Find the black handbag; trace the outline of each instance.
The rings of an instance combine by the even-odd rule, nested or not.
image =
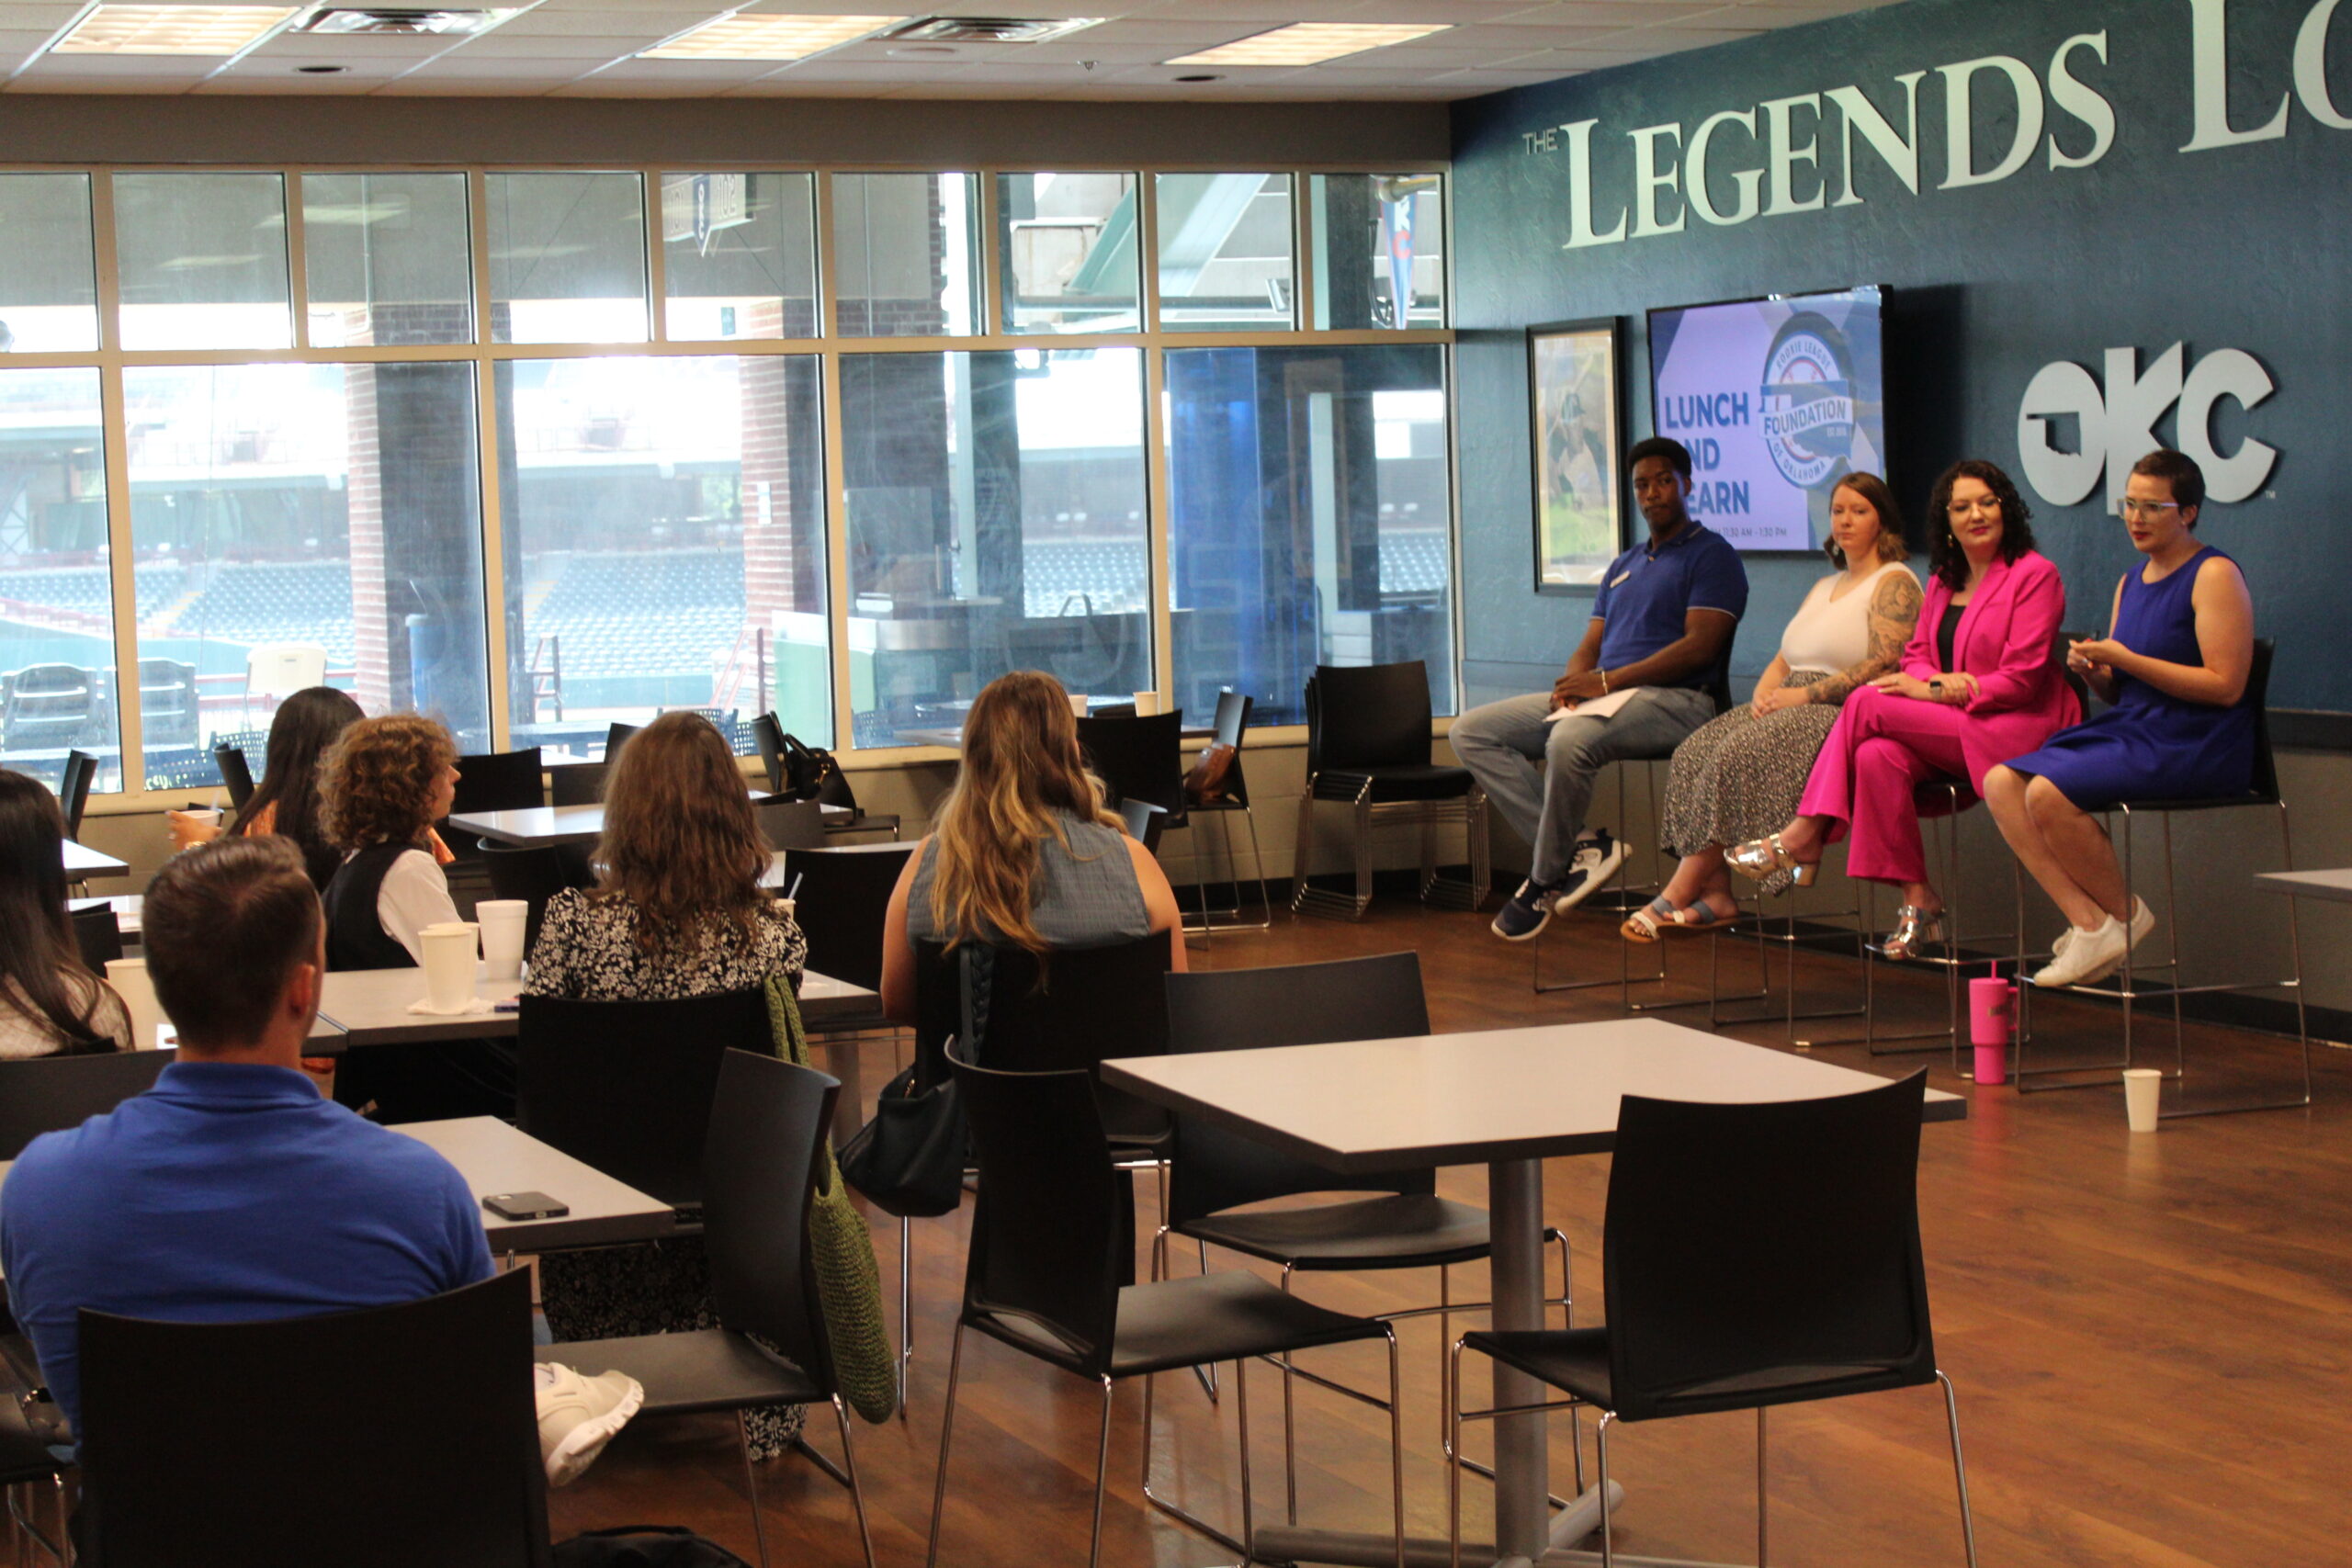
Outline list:
[[[877,1097],[876,1114],[841,1150],[837,1160],[846,1183],[884,1211],[900,1218],[933,1217],[952,1213],[960,1205],[964,1172],[968,1163],[968,1136],[957,1087],[951,1075],[927,1082],[926,1065],[919,1054],[917,1061],[886,1085]],[[977,1060],[985,1033],[994,953],[983,944],[967,943],[959,948],[961,1034],[968,1059]]]
[[[751,1568],[747,1562],[721,1546],[681,1527],[639,1525],[587,1532],[559,1544],[552,1550],[554,1568]]]
[[[779,744],[784,782],[782,794],[793,800],[820,799],[829,781],[841,777],[839,762],[828,750],[810,747],[787,732],[780,737]]]

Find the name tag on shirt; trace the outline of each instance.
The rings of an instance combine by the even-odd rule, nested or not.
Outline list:
[[[1622,584],[1631,577],[1630,569],[1623,572],[1610,581],[1609,586],[1612,587]]]

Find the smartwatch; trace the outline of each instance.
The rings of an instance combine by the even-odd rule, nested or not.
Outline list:
[[[1943,689],[1943,683],[1940,678],[1930,680],[1928,683],[1928,688],[1932,696],[1940,701]]]

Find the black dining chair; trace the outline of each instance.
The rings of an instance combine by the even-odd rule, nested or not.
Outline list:
[[[214,745],[212,753],[217,770],[229,795],[232,809],[242,811],[254,794],[255,784],[246,755],[243,748],[225,742]]]
[[[1166,828],[1186,826],[1181,741],[1183,718],[1180,710],[1148,716],[1085,717],[1076,721],[1078,739],[1092,771],[1104,785],[1110,805],[1114,807],[1127,800],[1141,800],[1167,813]]]
[[[821,803],[813,799],[768,801],[753,807],[759,830],[772,852],[807,851],[822,848],[828,840]]]
[[[608,725],[602,761],[607,765],[617,760],[618,753],[629,737],[638,732],[641,726],[615,721]]]
[[[479,853],[494,899],[525,901],[529,907],[526,918],[526,954],[537,940],[548,901],[565,888],[589,888],[595,880],[588,861],[585,845],[514,846],[484,841]]]
[[[825,847],[794,851],[787,853],[786,886],[798,879],[795,915],[808,942],[808,969],[876,992],[881,985],[883,937],[889,897],[914,848],[912,844],[877,844],[859,847]],[[875,1027],[884,1023],[877,1011],[872,1021]]]
[[[1318,666],[1305,693],[1308,728],[1307,777],[1300,801],[1292,910],[1360,919],[1372,897],[1374,829],[1385,822],[1400,822],[1419,827],[1421,846],[1420,897],[1476,909],[1483,903],[1490,880],[1486,795],[1467,768],[1434,762],[1430,701],[1425,664],[1415,661],[1357,667]],[[1314,840],[1315,805],[1325,800],[1350,806],[1354,880],[1352,895],[1313,887],[1309,875]],[[1438,875],[1434,829],[1457,819],[1464,826],[1469,873],[1467,883],[1452,882]]]
[[[26,1413],[27,1403],[42,1411],[52,1408],[32,1395],[39,1382],[12,1389],[15,1397],[0,1398],[0,1494],[6,1494],[6,1517],[22,1539],[28,1538],[62,1568],[70,1560],[71,1508],[64,1483],[64,1472],[70,1467],[52,1454],[51,1436],[37,1429]],[[45,1492],[51,1500],[52,1523],[45,1529],[34,1520],[35,1502]]]
[[[0,1061],[0,1160],[14,1160],[33,1139],[44,1133],[73,1128],[153,1088],[163,1070],[177,1058],[173,1050],[107,1050]]]
[[[516,1123],[525,1133],[677,1209],[694,1209],[703,1202],[704,1146],[723,1056],[729,1048],[773,1055],[775,1052],[763,987],[672,1000],[602,1002],[524,995],[518,1004]]]
[[[815,799],[821,804],[847,809],[849,818],[827,821],[825,832],[837,836],[887,831],[894,840],[900,835],[900,818],[895,814],[870,814],[862,808],[845,773],[837,768],[821,778]],[[749,725],[762,762],[766,786],[771,793],[781,793],[787,787],[786,734],[778,716],[773,711],[755,716]]]
[[[1233,754],[1217,798],[1204,801],[1187,797],[1187,816],[1195,827],[1207,820],[1216,820],[1226,862],[1232,874],[1234,902],[1230,908],[1211,908],[1207,901],[1208,880],[1204,876],[1200,883],[1202,900],[1200,929],[1204,935],[1218,929],[1263,930],[1271,929],[1271,903],[1266,890],[1264,867],[1240,753],[1254,705],[1252,696],[1229,690],[1220,691],[1213,722],[1212,746],[1231,747]],[[1252,857],[1252,876],[1248,884],[1255,888],[1261,913],[1256,923],[1242,921],[1242,887],[1231,820],[1238,812],[1246,826]],[[1231,923],[1220,929],[1216,921],[1218,915],[1227,916]]]
[[[532,1383],[531,1273],[516,1269],[444,1294],[393,1306],[260,1322],[151,1322],[84,1310],[79,1318],[85,1568],[229,1568],[331,1562],[341,1568],[543,1568],[552,1561]],[[355,1370],[367,1377],[365,1418],[352,1405]]]
[[[454,793],[451,814],[457,815],[542,807],[546,799],[541,748],[532,747],[506,752],[460,756],[456,760],[460,777]],[[437,828],[449,850],[461,860],[477,860],[481,840],[476,835],[451,829],[446,819]]]
[[[599,806],[603,802],[609,763],[591,762],[551,767],[548,771],[548,804],[555,807]]]
[[[122,958],[125,951],[119,918],[112,903],[101,900],[69,907],[69,919],[82,962],[90,969],[103,976],[107,963]]]
[[[77,750],[68,750],[62,773],[59,797],[66,838],[78,840],[88,799],[96,772],[96,757]]]
[[[811,1256],[810,1201],[826,1169],[821,1145],[840,1086],[835,1079],[769,1055],[729,1049],[721,1061],[703,1156],[704,1233],[718,1326],[695,1331],[554,1344],[538,1349],[537,1359],[568,1365],[616,1368],[639,1381],[645,1394],[638,1419],[721,1411],[736,1413],[760,1562],[770,1561],[744,1411],[775,1404],[832,1404],[843,1451],[842,1472],[803,1450],[851,1493],[867,1568],[876,1561],[850,1431]]]
[[[1390,1422],[1395,1562],[1405,1564],[1400,1375],[1393,1326],[1311,1305],[1242,1270],[1123,1286],[1118,1258],[1125,1197],[1114,1172],[1091,1075],[1081,1070],[1013,1072],[974,1066],[951,1051],[948,1059],[969,1124],[980,1174],[961,1306],[955,1331],[926,1564],[937,1562],[964,1339],[972,1331],[1100,1386],[1101,1410],[1089,1568],[1099,1562],[1114,1386],[1119,1380],[1145,1379],[1143,1471],[1147,1503],[1250,1562],[1255,1531],[1248,1438],[1246,1362],[1345,1344],[1386,1341],[1389,1394],[1385,1402],[1326,1382],[1336,1391],[1385,1411]],[[1153,1374],[1231,1360],[1242,1438],[1239,1536],[1221,1530],[1149,1489]]]
[[[1128,798],[1119,803],[1115,809],[1122,819],[1126,835],[1144,846],[1147,852],[1156,856],[1164,832],[1169,824],[1168,814],[1164,808],[1137,798]]]
[[[1766,1414],[1770,1407],[1938,1383],[1944,1400],[1967,1562],[1977,1563],[1953,1383],[1936,1365],[1917,1217],[1917,1171],[1925,1070],[1883,1087],[1829,1098],[1756,1104],[1690,1103],[1625,1095],[1618,1115],[1602,1240],[1605,1326],[1557,1332],[1471,1332],[1454,1345],[1446,1384],[1452,1445],[1458,1452],[1461,1422],[1502,1413],[1463,1408],[1460,1358],[1469,1348],[1569,1394],[1568,1402],[1538,1407],[1597,1409],[1598,1488],[1609,1490],[1611,1430],[1617,1423],[1751,1409],[1757,1413],[1758,1562],[1767,1560]],[[1450,1476],[1450,1534],[1460,1551],[1459,1477]],[[1608,1508],[1600,1521],[1603,1564],[1615,1561]]]

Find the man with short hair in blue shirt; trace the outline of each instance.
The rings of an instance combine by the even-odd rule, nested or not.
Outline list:
[[[1717,713],[1713,691],[1748,595],[1745,570],[1732,545],[1689,516],[1692,460],[1679,442],[1654,436],[1634,445],[1628,460],[1633,491],[1649,526],[1649,538],[1617,557],[1605,572],[1583,640],[1550,693],[1510,698],[1472,709],[1453,725],[1451,744],[1503,817],[1533,848],[1530,874],[1492,922],[1496,933],[1515,942],[1537,936],[1554,913],[1566,914],[1616,874],[1625,848],[1585,821],[1596,776],[1608,761],[1669,757],[1682,739]],[[1607,716],[1578,715],[1581,704],[1632,694]]]
[[[317,1009],[325,965],[323,918],[300,853],[290,839],[268,835],[224,839],[174,858],[148,888],[141,916],[150,981],[180,1035],[179,1055],[152,1089],[74,1128],[37,1137],[16,1162],[0,1194],[0,1253],[14,1315],[29,1335],[49,1390],[67,1420],[79,1424],[78,1309],[176,1322],[226,1322],[292,1317],[415,1301],[489,1278],[493,1269],[476,1201],[461,1175],[434,1149],[324,1099],[299,1065]],[[515,1376],[537,1375],[543,1456],[557,1484],[574,1477],[639,1406],[642,1390],[620,1373],[585,1379],[569,1368],[515,1369]]]

